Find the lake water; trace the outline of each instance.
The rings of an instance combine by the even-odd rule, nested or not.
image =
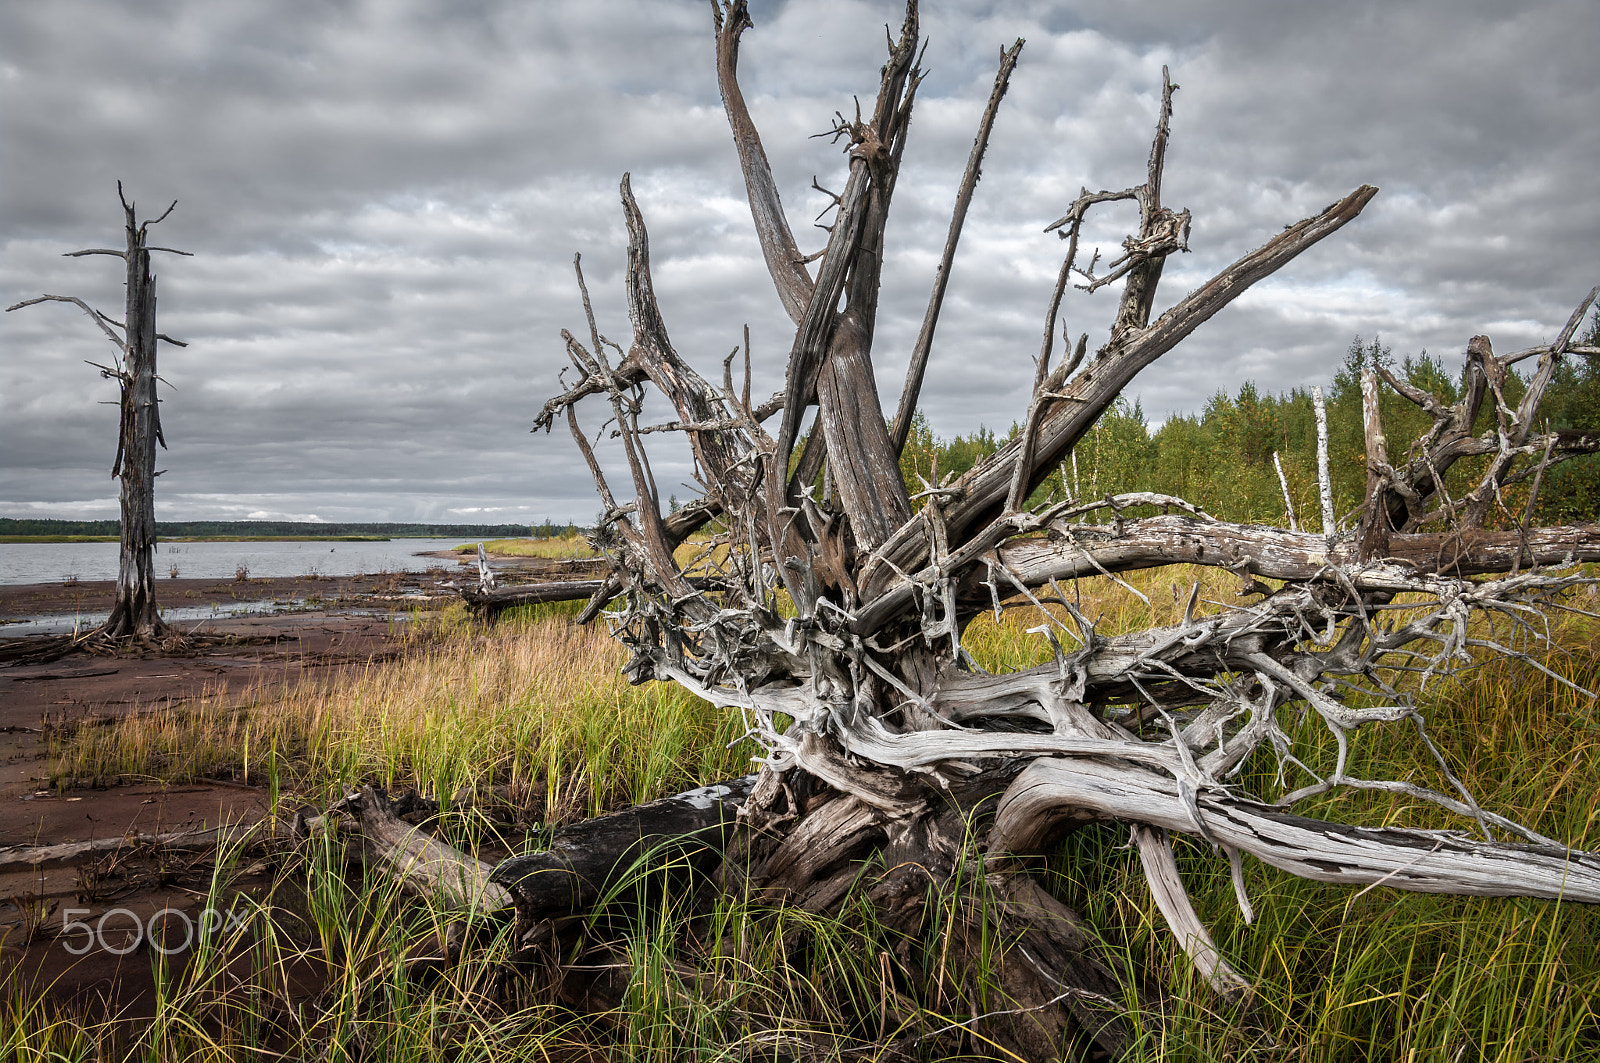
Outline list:
[[[222,602],[204,606],[176,606],[158,602],[158,611],[165,622],[189,625],[194,623],[306,610],[313,607],[303,600],[285,601],[264,599]],[[98,611],[46,615],[20,618],[0,618],[0,638],[89,632],[103,624],[109,617],[109,612]],[[399,609],[364,609],[340,609],[340,613],[364,613],[372,615],[387,615],[397,622],[405,621],[408,613]]]
[[[394,539],[383,542],[158,542],[154,565],[157,578],[165,579],[175,567],[182,578],[233,578],[241,565],[254,577],[287,577],[308,575],[345,576],[404,571],[417,572],[436,566],[456,567],[448,560],[418,555],[451,550],[469,539]],[[0,544],[0,584],[60,583],[73,577],[85,581],[116,579],[119,544],[107,543],[40,543]]]

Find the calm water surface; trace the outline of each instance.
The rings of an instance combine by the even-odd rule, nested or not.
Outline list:
[[[394,539],[384,542],[161,542],[156,546],[155,571],[158,579],[168,577],[174,566],[183,578],[233,578],[242,565],[252,577],[287,577],[307,575],[346,576],[384,572],[423,571],[438,564],[453,568],[453,562],[421,555],[450,549],[470,540],[458,539]],[[0,544],[0,584],[58,583],[74,577],[84,581],[116,579],[119,544],[109,543],[44,543]]]

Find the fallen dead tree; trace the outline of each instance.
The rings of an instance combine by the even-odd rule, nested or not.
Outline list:
[[[482,615],[491,616],[507,609],[531,605],[589,599],[604,588],[608,580],[569,580],[537,583],[496,586],[486,590],[476,586],[463,587],[460,598],[470,607]]]
[[[366,863],[386,872],[412,894],[440,902],[446,911],[492,913],[516,910],[526,921],[582,911],[636,866],[681,861],[693,865],[720,858],[739,809],[754,787],[755,775],[700,788],[555,830],[548,848],[516,856],[491,867],[434,838],[425,823],[412,823],[401,817],[421,804],[436,812],[439,804],[410,797],[397,805],[381,791],[367,786],[332,804],[322,816],[299,817],[290,828],[293,836],[302,840],[326,834],[330,818],[342,821],[360,842]]]
[[[873,381],[873,339],[885,230],[919,80],[916,3],[890,46],[875,102],[833,129],[848,145],[849,173],[819,254],[800,254],[736,77],[740,34],[751,25],[742,0],[717,4],[717,72],[769,274],[794,326],[782,395],[752,404],[747,335],[739,384],[729,355],[718,382],[701,376],[676,353],[654,294],[646,223],[624,176],[620,198],[630,238],[625,278],[632,335],[626,350],[602,336],[582,284],[588,336],[563,335],[579,381],[544,406],[541,428],[564,418],[603,501],[610,574],[590,591],[584,620],[602,615],[629,652],[632,681],[670,681],[743,718],[765,754],[734,833],[719,837],[721,888],[822,913],[862,897],[888,932],[916,943],[942,918],[943,962],[959,970],[992,940],[1005,940],[986,984],[960,983],[971,1036],[1022,1058],[1051,1058],[1080,1036],[1119,1056],[1135,1042],[1115,973],[1079,920],[1028,876],[1030,861],[1080,824],[1111,820],[1130,826],[1153,896],[1181,945],[1216,992],[1240,1000],[1251,994],[1198,919],[1173,860],[1172,833],[1203,839],[1229,864],[1245,919],[1253,917],[1241,870],[1244,855],[1307,878],[1414,890],[1600,902],[1600,861],[1482,807],[1450,771],[1415,706],[1415,692],[1487,652],[1540,665],[1530,651],[1549,640],[1543,620],[1590,580],[1574,563],[1600,559],[1597,527],[1531,528],[1528,515],[1545,469],[1600,448],[1595,436],[1539,428],[1539,403],[1597,294],[1584,298],[1551,344],[1499,356],[1481,335],[1467,345],[1461,398],[1448,403],[1384,372],[1365,377],[1368,487],[1356,528],[1323,534],[1226,523],[1177,497],[1121,493],[1090,501],[1039,494],[1046,480],[1129,383],[1235,298],[1356,218],[1378,190],[1362,185],[1315,215],[1290,225],[1155,316],[1153,308],[1166,257],[1187,250],[1191,216],[1162,203],[1162,177],[1175,85],[1166,80],[1144,181],[1122,190],[1083,192],[1052,225],[1067,249],[1046,308],[1031,397],[1015,438],[968,472],[907,492],[898,463],[934,340],[945,284],[994,118],[1022,43],[1005,52],[953,213],[948,244],[893,420],[886,418]],[[1180,624],[1113,637],[1099,633],[1061,581],[1181,563],[1231,570],[1252,602],[1202,608],[1195,584]],[[618,864],[601,830],[551,852],[491,873],[527,920],[591,903]],[[1460,816],[1461,831],[1400,830],[1308,819],[1295,806],[1339,788],[1396,793]],[[975,617],[1018,607],[1033,610],[1054,660],[1027,672],[987,675],[962,645]],[[1090,292],[1121,281],[1107,344],[1089,357],[1086,336],[1055,352],[1061,296],[1075,278]],[[643,444],[658,431],[685,435],[705,499],[667,516]],[[1357,778],[1347,768],[1356,737],[1417,744],[1437,762],[1435,781]],[[1120,200],[1137,206],[1140,226],[1109,265],[1078,254],[1089,211]],[[577,410],[589,398],[603,404],[629,470],[631,501],[612,488]],[[1433,426],[1399,458],[1378,417],[1379,387],[1389,386],[1430,414]],[[1322,721],[1335,768],[1318,774],[1288,731],[1297,713]],[[1281,793],[1250,795],[1236,781],[1248,761],[1277,766]],[[647,386],[672,404],[672,423],[641,424]],[[1516,403],[1503,386],[1514,363],[1538,362]],[[634,824],[628,853],[666,841],[665,829]],[[926,958],[906,945],[895,978],[913,982]],[[703,529],[697,557],[684,566],[674,553]],[[1512,509],[1506,489],[1527,485],[1527,508]]]
[[[482,545],[479,543],[478,582],[462,586],[460,593],[462,600],[481,617],[490,619],[506,609],[557,602],[586,600],[590,602],[581,619],[586,623],[621,591],[622,583],[609,569],[609,558],[585,559],[560,562],[562,568],[587,574],[600,573],[599,579],[560,579],[500,585]],[[676,538],[680,542],[705,523],[709,512],[703,504],[686,508],[665,522],[670,529],[676,527]],[[710,589],[713,583],[701,577],[690,577],[690,583],[700,589]]]
[[[1300,578],[1315,557],[1346,564],[1358,558],[1357,544],[1301,532],[1242,525],[1195,516],[1151,517],[1124,522],[1119,532],[1073,522],[1070,518],[1101,506],[1057,516],[1052,522],[1073,538],[1072,550],[1065,552],[1048,540],[1028,539],[1002,545],[997,554],[1026,581],[1061,580],[1137,570],[1167,564],[1204,564],[1206,552],[1238,559],[1231,567],[1244,575],[1280,579]],[[1437,568],[1458,577],[1508,571],[1515,564],[1544,567],[1600,557],[1600,525],[1520,530],[1391,534],[1388,557],[1418,567]],[[609,577],[603,579],[554,581],[494,586],[486,591],[475,585],[462,588],[461,599],[481,615],[491,617],[505,609],[556,602],[591,601],[602,607],[622,592],[622,581]],[[1104,508],[1131,508],[1147,502],[1170,507],[1174,500],[1116,495]],[[909,581],[875,607],[883,613],[902,605],[914,591]],[[988,594],[984,580],[968,579],[967,594]],[[711,589],[711,581],[693,576],[689,581],[699,589]]]

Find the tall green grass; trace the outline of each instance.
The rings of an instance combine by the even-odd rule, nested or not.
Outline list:
[[[0,1024],[0,1063],[71,1063],[107,1060],[160,1061],[271,1059],[320,1060],[550,1059],[567,1057],[569,1017],[548,1003],[511,999],[493,991],[508,948],[509,928],[432,984],[414,978],[416,945],[434,935],[438,923],[424,905],[408,902],[387,879],[346,876],[343,850],[331,841],[310,846],[302,862],[285,869],[265,895],[256,900],[231,888],[237,853],[219,859],[206,900],[207,906],[244,915],[237,926],[198,935],[191,950],[172,960],[150,951],[155,1002],[144,1020],[48,1004],[40,988],[0,983],[7,994]]]
[[[443,917],[378,882],[346,879],[331,854],[317,855],[280,888],[304,896],[299,923],[266,904],[250,939],[259,972],[236,984],[191,966],[165,990],[169,1017],[142,1032],[56,1013],[41,994],[12,993],[0,1018],[0,1060],[230,1058],[271,1017],[285,1058],[641,1059],[886,1058],[873,1043],[900,1030],[912,1059],[994,1051],[943,1029],[964,1021],[950,986],[985,985],[1009,941],[983,940],[963,969],[947,969],[938,947],[914,951],[911,966],[859,898],[833,918],[725,897],[698,911],[687,894],[622,892],[587,932],[591,951],[566,961],[610,965],[619,981],[615,1002],[590,1014],[566,1009],[543,982],[494,979],[512,943],[502,938],[427,985],[407,974],[406,954],[439,930]],[[1041,875],[1048,888],[1103,932],[1112,964],[1152,973],[1171,996],[1167,1018],[1140,1017],[1143,1060],[1600,1060],[1600,918],[1588,907],[1535,901],[1461,898],[1319,885],[1246,860],[1246,882],[1258,919],[1246,926],[1234,901],[1225,861],[1199,843],[1178,842],[1182,877],[1225,956],[1258,987],[1253,1010],[1242,1015],[1201,986],[1152,904],[1124,830],[1088,827],[1067,838]],[[630,688],[617,674],[622,652],[602,634],[570,629],[560,609],[516,616],[485,633],[449,618],[431,627],[408,658],[287,688],[258,690],[244,708],[215,699],[189,712],[165,711],[57,737],[57,770],[64,779],[131,771],[171,778],[223,769],[316,797],[363,780],[445,794],[489,779],[545,803],[551,821],[567,820],[747,770],[736,721],[661,684]],[[1419,694],[1419,706],[1454,772],[1484,805],[1578,848],[1600,848],[1600,720],[1595,703],[1514,660],[1489,659]],[[1096,579],[1068,589],[1104,635],[1178,620],[1192,581],[1213,601],[1232,601],[1236,580],[1212,570],[1171,570],[1130,579],[1146,600]],[[1348,771],[1441,786],[1436,765],[1408,726],[1378,724],[1357,733]],[[1472,824],[1399,795],[1341,792],[1307,802],[1303,812],[1353,822],[1472,830]],[[1022,609],[972,624],[966,643],[986,668],[1009,671],[1050,659],[1044,640],[1026,634],[1038,614]],[[1600,681],[1600,627],[1582,619],[1560,623],[1542,663],[1592,690]],[[326,979],[317,1010],[296,1021],[271,979],[308,962]],[[1332,746],[1319,722],[1285,720],[1301,756],[1316,769],[1331,767]],[[1274,791],[1276,762],[1266,753],[1247,763],[1240,782],[1260,794]]]
[[[1256,1006],[1245,1027],[1201,986],[1155,912],[1123,830],[1096,827],[1071,837],[1052,860],[1049,887],[1098,927],[1125,928],[1125,949],[1163,974],[1178,1009],[1147,1046],[1150,1059],[1471,1060],[1600,1060],[1600,917],[1591,906],[1409,893],[1381,886],[1366,891],[1306,881],[1247,859],[1245,879],[1258,919],[1247,926],[1233,898],[1225,859],[1194,839],[1179,841],[1179,862],[1187,888],[1225,956],[1257,986]],[[1483,805],[1580,850],[1600,848],[1600,704],[1515,659],[1487,656],[1457,675],[1411,692],[1451,770]],[[1406,779],[1445,791],[1443,775],[1408,724],[1377,724],[1356,732],[1347,771],[1355,777]],[[1295,811],[1345,822],[1475,831],[1473,822],[1402,795],[1342,790],[1305,802]],[[1589,690],[1600,690],[1600,625],[1585,617],[1554,622],[1553,645],[1528,649],[1540,663]],[[1101,611],[1107,632],[1175,620],[1153,574],[1135,581],[1152,605],[1125,594],[1120,607]],[[1321,774],[1333,770],[1335,746],[1315,715],[1285,722],[1297,755]],[[1239,780],[1247,790],[1269,796],[1279,793],[1276,758],[1262,750],[1247,762]],[[1001,628],[972,642],[1014,668],[1035,662]]]
[[[237,853],[219,859],[205,903],[246,914],[239,926],[200,937],[180,964],[151,953],[155,1005],[143,1019],[50,1003],[45,987],[20,984],[0,973],[0,1063],[272,1059],[357,1061],[626,1059],[643,1061],[784,1059],[842,1047],[870,1048],[881,1026],[883,933],[870,922],[831,919],[725,897],[703,912],[690,895],[663,889],[663,870],[633,871],[599,907],[579,941],[561,942],[557,965],[536,971],[507,967],[517,954],[514,924],[496,924],[452,966],[436,962],[447,916],[400,892],[388,878],[348,871],[336,837],[313,842],[254,899],[233,889]],[[603,988],[584,1011],[562,1002],[560,982],[597,971]]]

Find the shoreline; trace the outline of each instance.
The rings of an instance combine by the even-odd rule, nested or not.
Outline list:
[[[265,779],[222,776],[172,782],[136,775],[88,778],[61,777],[52,750],[58,735],[135,716],[183,711],[207,702],[245,709],[270,691],[290,689],[304,680],[355,671],[425,649],[385,615],[366,615],[342,602],[336,610],[227,617],[205,622],[203,631],[224,637],[179,653],[133,652],[108,657],[76,654],[49,663],[0,665],[0,848],[120,838],[133,834],[206,829],[224,823],[253,822],[267,814],[272,794]],[[82,956],[67,952],[50,933],[31,943],[0,927],[0,969],[25,970],[59,1002],[108,996],[136,1009],[152,1000],[148,958],[142,951],[126,958],[96,949]],[[80,896],[79,867],[65,866],[0,872],[0,896],[37,897],[65,910]],[[157,910],[194,907],[193,883],[151,878],[92,905],[97,910],[119,907],[147,918]],[[246,872],[245,885],[260,884],[266,878]]]
[[[173,536],[157,535],[155,543],[202,542],[389,542],[398,537],[375,535],[312,536],[308,535],[260,535],[250,536],[228,535],[206,536]],[[111,534],[49,535],[0,534],[0,544],[65,544],[88,543],[120,543],[120,536]]]
[[[158,604],[164,609],[222,606],[232,608],[244,602],[274,603],[282,607],[275,613],[302,612],[309,608],[337,611],[383,606],[421,605],[459,599],[460,588],[477,583],[476,560],[451,551],[433,551],[416,555],[440,562],[427,570],[336,576],[311,575],[235,578],[158,578],[155,590]],[[108,612],[114,602],[115,580],[49,581],[0,585],[0,640],[7,637],[7,628],[20,621]],[[584,577],[596,565],[597,559],[558,560],[493,554],[490,561],[497,575],[511,583]]]
[[[164,610],[218,607],[236,608],[242,603],[271,603],[285,610],[304,610],[307,606],[337,609],[407,598],[420,602],[456,597],[456,586],[444,572],[439,575],[422,572],[330,577],[307,575],[288,577],[253,577],[245,579],[163,578],[156,585],[156,600]],[[0,639],[7,637],[7,629],[19,623],[71,616],[109,613],[115,597],[115,580],[0,584]]]

